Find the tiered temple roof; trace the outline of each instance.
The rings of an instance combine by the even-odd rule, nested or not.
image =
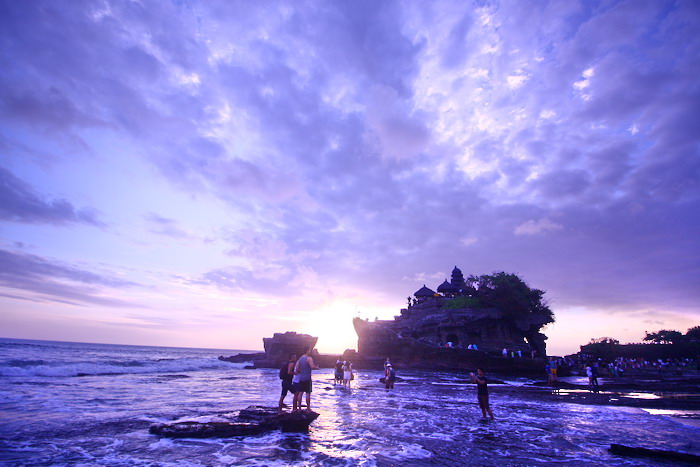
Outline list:
[[[460,269],[456,265],[452,272],[451,277],[451,285],[457,289],[457,292],[462,292],[466,287],[466,283],[463,275]]]

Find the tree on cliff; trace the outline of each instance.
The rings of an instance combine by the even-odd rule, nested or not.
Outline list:
[[[602,337],[600,338],[592,338],[589,343],[581,347],[581,352],[585,354],[593,355],[597,357],[602,357],[606,359],[612,359],[619,355],[620,344],[619,340],[608,337]]]
[[[485,307],[491,307],[499,309],[506,317],[511,319],[514,326],[522,331],[532,349],[537,351],[540,356],[546,355],[545,342],[547,337],[539,331],[544,325],[554,322],[554,315],[544,298],[544,291],[538,289],[530,288],[518,275],[500,272],[487,275],[481,275],[473,282],[476,287],[475,297]]]
[[[554,316],[544,297],[544,291],[531,288],[516,274],[500,272],[487,275],[481,275],[475,280],[476,292],[476,297],[486,306],[498,308],[508,316],[523,323],[527,321],[537,326],[537,330],[543,325],[554,322]]]
[[[685,335],[687,341],[692,342],[700,342],[700,326],[695,326],[693,327],[688,329]]]
[[[655,343],[666,344],[670,344],[682,342],[684,340],[684,336],[681,332],[674,330],[660,330],[660,331],[651,333],[645,332],[646,336],[642,339],[645,341],[650,341]]]

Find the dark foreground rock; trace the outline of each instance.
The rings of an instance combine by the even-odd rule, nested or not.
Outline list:
[[[308,432],[309,425],[320,415],[312,411],[306,411],[290,413],[280,412],[275,408],[258,406],[251,406],[240,411],[238,416],[230,421],[208,422],[198,422],[190,421],[156,424],[150,427],[149,432],[156,435],[173,438],[221,438],[239,436],[253,436],[279,429],[285,432]]]
[[[680,452],[663,450],[651,449],[639,447],[635,447],[617,444],[612,444],[609,450],[613,454],[622,456],[639,457],[652,459],[665,460],[688,463],[695,465],[700,465],[700,456],[692,454]]]

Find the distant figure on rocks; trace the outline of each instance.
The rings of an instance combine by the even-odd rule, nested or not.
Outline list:
[[[477,384],[477,396],[480,407],[482,411],[482,417],[486,419],[487,413],[493,421],[494,416],[489,403],[489,397],[487,385],[487,379],[482,368],[477,368],[477,374],[470,373],[471,381]]]
[[[550,362],[547,362],[545,366],[545,370],[547,375],[548,382],[547,380],[548,385],[553,386],[555,380],[553,375],[551,366]]]
[[[595,364],[591,365],[592,378],[592,382],[595,389],[597,390],[599,386],[598,379],[598,366],[596,362]]]
[[[558,379],[558,367],[557,360],[553,358],[550,357],[549,361],[549,365],[551,370],[552,381],[557,383]]]
[[[339,358],[336,362],[334,376],[334,380],[335,384],[341,384],[343,379],[343,364]]]
[[[311,399],[312,385],[311,371],[314,369],[318,370],[320,368],[314,364],[313,358],[309,356],[310,348],[305,346],[304,353],[297,361],[294,368],[293,386],[296,391],[294,395],[293,411],[301,410],[301,403],[304,392],[306,395],[306,402],[307,410],[311,410],[310,399]]]
[[[282,386],[281,396],[279,400],[279,410],[281,411],[285,405],[284,400],[288,392],[292,392],[293,399],[296,391],[294,388],[292,382],[294,375],[294,369],[296,361],[296,354],[289,354],[287,362],[281,366],[279,376],[281,380],[281,388]]]
[[[589,363],[586,367],[586,373],[588,377],[589,383],[589,387],[593,390],[597,392],[599,387],[597,376],[597,368],[595,364]]]
[[[503,357],[507,357],[508,356],[508,352],[506,348],[505,347],[502,351],[502,355]]]
[[[385,389],[393,389],[394,387],[395,377],[395,370],[391,364],[389,363],[385,368]]]

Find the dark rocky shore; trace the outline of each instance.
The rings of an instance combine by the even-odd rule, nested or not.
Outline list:
[[[700,372],[694,371],[682,376],[672,375],[660,375],[654,376],[646,374],[628,376],[623,378],[601,380],[601,384],[595,389],[585,384],[576,384],[560,381],[551,386],[544,382],[538,382],[528,386],[537,391],[522,391],[522,397],[557,399],[563,402],[591,405],[601,405],[622,406],[653,409],[684,410],[700,410]]]

